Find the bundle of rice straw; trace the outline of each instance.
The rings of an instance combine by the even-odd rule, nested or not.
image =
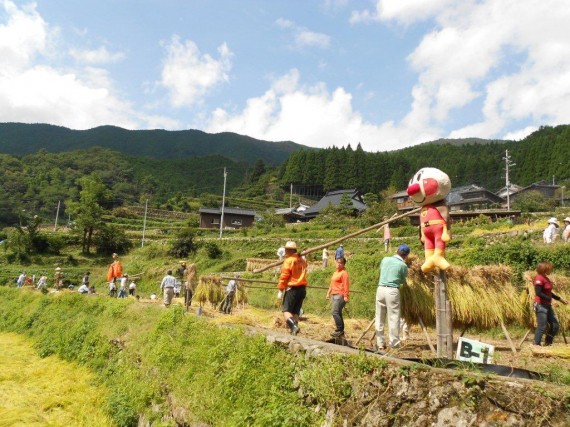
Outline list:
[[[225,295],[224,295],[221,278],[218,276],[206,276],[204,275],[200,277],[199,283],[195,291],[193,296],[193,300],[198,301],[202,305],[208,302],[214,307],[223,299]]]
[[[534,271],[527,271],[524,275],[525,290],[521,293],[521,300],[524,306],[524,324],[531,328],[536,328],[536,318],[533,307],[535,295],[533,280],[537,273]],[[570,278],[557,274],[552,274],[548,276],[553,284],[553,292],[566,301],[570,301]],[[560,329],[566,333],[570,330],[570,305],[566,306],[553,300],[554,305],[554,309],[560,325]]]
[[[279,260],[273,259],[250,258],[246,259],[246,271],[249,272],[266,267],[267,266]],[[270,270],[276,273],[281,271],[281,266],[277,266]]]
[[[193,297],[193,300],[197,300],[201,304],[208,302],[215,308],[226,296],[225,289],[228,279],[222,279],[221,276],[215,275],[202,275]],[[248,300],[245,288],[246,287],[240,286],[238,281],[236,296],[233,301],[233,305],[237,305],[239,303],[246,304]]]
[[[551,346],[538,346],[534,345],[530,346],[533,356],[544,357],[555,357],[565,359],[570,359],[570,346],[563,344],[554,344]]]
[[[522,323],[524,316],[523,309],[520,303],[519,294],[512,282],[513,274],[512,269],[507,266],[478,266],[470,268],[452,266],[446,271],[447,277],[448,297],[452,304],[453,312],[454,327],[464,328],[473,327],[480,329],[487,329],[498,326],[502,320],[505,324]],[[434,282],[432,273],[426,275],[421,270],[421,263],[420,259],[413,259],[409,267],[408,286],[401,287],[402,297],[402,316],[411,324],[417,323],[419,316],[426,325],[435,325],[435,317]]]

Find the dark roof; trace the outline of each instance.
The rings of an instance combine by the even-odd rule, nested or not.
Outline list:
[[[256,212],[253,210],[237,208],[228,208],[227,206],[224,210],[224,214],[230,214],[248,216],[255,216]],[[198,213],[221,214],[221,208],[200,208]]]
[[[328,191],[318,203],[307,209],[304,213],[305,217],[314,217],[323,209],[331,205],[336,206],[340,206],[341,200],[344,194],[348,194],[352,202],[353,208],[359,212],[364,210],[368,207],[363,201],[360,192],[356,189],[346,189],[344,190],[340,190]]]
[[[482,187],[472,184],[470,185],[453,188],[446,198],[447,205],[454,205],[466,203],[473,203],[488,202],[501,203],[503,199],[492,192]]]

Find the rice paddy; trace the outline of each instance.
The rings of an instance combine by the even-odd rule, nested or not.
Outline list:
[[[89,426],[93,427],[113,425],[102,410],[106,390],[94,385],[94,376],[85,368],[73,363],[67,362],[52,356],[41,359],[28,340],[18,335],[9,333],[0,333],[0,415],[0,427],[14,426]]]

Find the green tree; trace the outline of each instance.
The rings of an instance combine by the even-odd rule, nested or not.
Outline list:
[[[512,203],[512,207],[523,212],[541,212],[553,210],[556,205],[556,200],[547,198],[538,191],[529,191],[519,195],[514,199]]]
[[[74,216],[78,228],[82,234],[81,238],[82,242],[82,252],[88,254],[92,245],[93,235],[96,230],[101,227],[103,210],[101,203],[107,202],[111,199],[112,193],[105,185],[97,175],[81,178],[79,182],[81,188],[79,202],[71,201],[67,202],[67,211]]]

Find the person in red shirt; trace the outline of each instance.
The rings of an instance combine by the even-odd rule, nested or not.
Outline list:
[[[332,298],[332,316],[335,322],[336,330],[330,334],[334,337],[340,337],[344,335],[344,322],[342,312],[344,307],[349,299],[349,290],[350,286],[348,273],[345,269],[346,259],[343,257],[336,259],[336,270],[333,274],[326,297],[327,299]]]
[[[548,276],[553,270],[553,265],[551,262],[543,261],[538,264],[536,269],[537,275],[533,280],[535,291],[535,300],[534,305],[537,321],[537,327],[535,332],[534,345],[541,345],[542,337],[546,330],[547,326],[549,326],[545,341],[546,346],[552,345],[554,337],[559,329],[559,325],[558,320],[552,307],[552,299],[559,301],[563,304],[567,305],[569,303],[552,292],[553,285]]]
[[[282,306],[282,310],[286,323],[290,330],[292,335],[297,335],[300,329],[298,324],[303,302],[306,296],[307,276],[307,262],[301,255],[297,253],[297,247],[295,241],[288,241],[285,246],[285,260],[283,263],[278,285],[279,292],[278,294],[279,298],[283,297]]]

